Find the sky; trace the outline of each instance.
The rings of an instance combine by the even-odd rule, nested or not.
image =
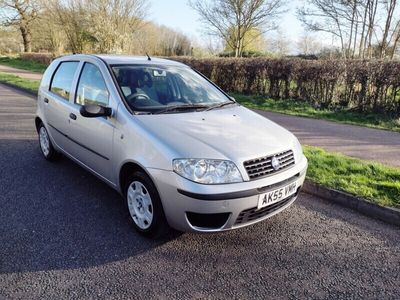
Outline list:
[[[150,0],[150,12],[148,18],[152,21],[160,25],[165,25],[188,35],[189,37],[194,38],[200,43],[206,39],[203,31],[202,33],[202,25],[199,20],[199,16],[188,4],[188,0]],[[283,35],[295,43],[298,37],[303,34],[303,29],[300,22],[297,19],[295,15],[296,7],[300,6],[300,0],[288,0],[287,8],[290,10],[283,16],[279,25]]]

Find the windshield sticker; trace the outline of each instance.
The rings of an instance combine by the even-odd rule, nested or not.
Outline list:
[[[156,77],[166,77],[166,71],[164,70],[153,70],[153,76]]]

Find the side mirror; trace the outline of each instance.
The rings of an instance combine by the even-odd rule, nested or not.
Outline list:
[[[236,102],[236,99],[234,97],[230,96],[229,97],[230,99]]]
[[[94,105],[83,105],[80,109],[80,113],[83,117],[92,118],[101,117],[105,116],[106,117],[110,117],[112,114],[112,110],[111,108],[93,104]]]

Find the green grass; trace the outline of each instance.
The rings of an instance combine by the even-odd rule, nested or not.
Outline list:
[[[0,82],[4,82],[33,92],[36,93],[38,92],[40,81],[26,79],[13,75],[0,72]]]
[[[20,69],[27,70],[34,72],[44,73],[47,67],[47,65],[35,62],[34,61],[24,60],[18,57],[0,57],[0,64]]]
[[[398,208],[400,208],[400,168],[389,167],[379,164],[348,157],[340,154],[328,152],[316,147],[304,146],[304,153],[309,161],[309,166],[307,174],[307,178],[312,181],[328,187],[347,192],[354,195],[362,197],[380,205]]]
[[[384,115],[371,114],[367,114],[348,111],[338,111],[318,109],[303,101],[298,101],[289,99],[287,100],[277,100],[260,96],[248,96],[240,94],[231,94],[240,103],[249,108],[264,110],[282,113],[290,115],[329,120],[341,123],[357,125],[368,127],[400,132],[400,118],[394,119]]]

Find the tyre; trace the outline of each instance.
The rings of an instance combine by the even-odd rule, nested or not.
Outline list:
[[[60,158],[60,153],[55,150],[53,146],[48,133],[47,130],[43,124],[44,123],[41,123],[38,128],[39,142],[41,152],[45,158],[46,159],[50,161],[54,161]]]
[[[168,233],[170,229],[166,220],[160,198],[156,188],[149,176],[142,171],[136,171],[128,178],[125,193],[125,198],[131,220],[134,227],[139,233],[147,237],[152,237],[154,238],[164,236]]]

